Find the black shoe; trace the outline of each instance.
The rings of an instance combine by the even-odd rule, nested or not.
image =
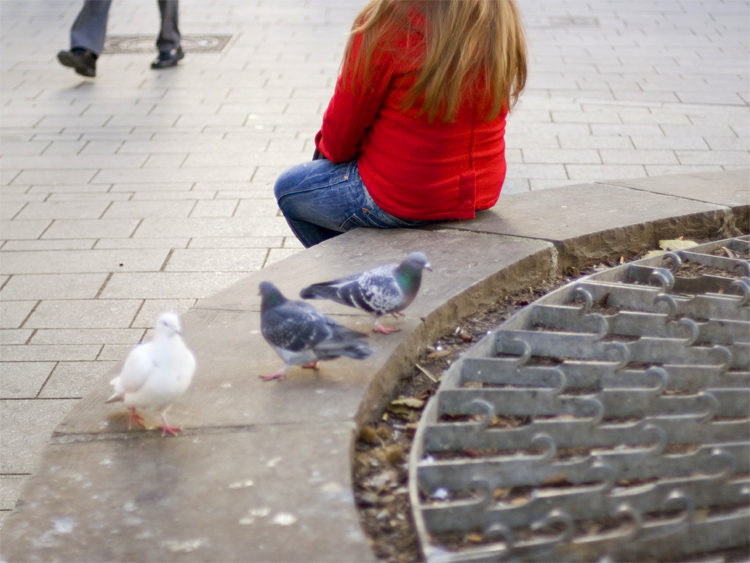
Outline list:
[[[96,77],[96,61],[97,57],[92,51],[82,48],[74,48],[69,51],[60,51],[57,56],[60,63],[65,66],[74,68],[78,74],[88,77]]]
[[[161,69],[176,66],[179,60],[184,59],[184,53],[181,47],[177,47],[176,49],[164,52],[160,52],[159,56],[151,64],[151,69]]]

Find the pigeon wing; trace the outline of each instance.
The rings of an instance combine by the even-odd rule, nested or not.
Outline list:
[[[331,332],[326,322],[326,317],[320,313],[307,303],[289,301],[263,313],[263,325],[261,329],[263,335],[270,344],[292,352],[297,352],[311,348],[326,338]]]
[[[119,393],[130,393],[137,392],[145,383],[153,373],[157,367],[153,357],[153,343],[148,343],[139,346],[132,350],[126,359],[119,377],[119,381],[116,385],[115,391]]]
[[[359,308],[381,315],[400,309],[403,302],[403,293],[394,276],[395,266],[389,266],[372,270],[361,275],[357,282],[357,287],[351,289],[352,297],[367,305]]]

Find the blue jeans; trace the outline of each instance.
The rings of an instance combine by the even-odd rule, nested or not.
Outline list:
[[[382,228],[399,228],[423,225],[428,222],[399,219],[380,209],[372,199],[359,175],[356,161],[339,164],[335,164],[325,159],[320,159],[298,165],[287,170],[278,177],[274,190],[280,208],[291,229],[306,248],[350,230],[359,227]]]

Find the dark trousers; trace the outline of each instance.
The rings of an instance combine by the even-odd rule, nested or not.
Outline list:
[[[71,48],[84,48],[93,52],[98,56],[103,50],[106,37],[108,15],[112,0],[85,0],[83,8],[76,19],[71,30]],[[160,52],[167,52],[180,46],[180,33],[178,27],[178,0],[158,0],[161,19],[161,29],[156,44]]]

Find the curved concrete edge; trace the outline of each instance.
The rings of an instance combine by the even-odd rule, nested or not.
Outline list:
[[[725,237],[750,232],[750,174],[745,170],[580,185],[502,197],[496,207],[471,221],[435,225],[425,230],[353,231],[273,265],[197,305],[184,316],[185,333],[200,362],[193,387],[172,410],[172,421],[186,429],[178,439],[161,439],[156,432],[125,431],[125,414],[102,402],[109,392],[108,376],[77,405],[56,430],[34,475],[27,481],[18,504],[3,526],[0,549],[6,561],[168,560],[177,561],[364,561],[375,560],[359,524],[351,488],[350,456],[359,426],[377,417],[405,371],[410,370],[421,347],[496,300],[499,295],[530,286],[564,270],[636,253],[666,237]],[[267,278],[292,298],[304,284],[338,276],[397,259],[416,248],[427,252],[436,272],[424,276],[423,287],[397,334],[369,338],[377,353],[365,361],[340,360],[325,364],[319,373],[298,369],[283,381],[262,383],[255,375],[276,369],[279,361],[259,335],[257,283]],[[368,329],[369,318],[322,301],[319,308],[352,328]]]

